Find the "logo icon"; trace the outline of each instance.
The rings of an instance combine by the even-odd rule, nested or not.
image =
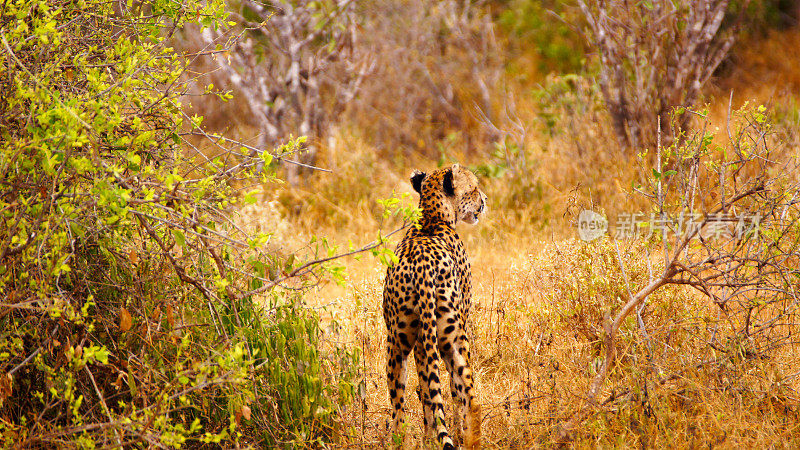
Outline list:
[[[600,237],[605,234],[608,228],[608,220],[600,214],[590,210],[582,210],[578,217],[578,233],[580,238],[585,241],[591,241]]]

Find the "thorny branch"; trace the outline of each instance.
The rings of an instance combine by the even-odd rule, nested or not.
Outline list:
[[[240,295],[240,297],[245,297],[262,293],[267,291],[284,282],[289,279],[306,275],[316,266],[338,259],[366,252],[385,244],[385,240],[380,239],[356,250],[341,254],[325,258],[310,261],[293,270],[289,273],[275,280],[269,282],[268,284],[257,289],[252,290]],[[387,238],[405,229],[410,225],[405,225],[389,233],[385,237]]]

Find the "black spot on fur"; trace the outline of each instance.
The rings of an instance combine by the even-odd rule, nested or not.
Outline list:
[[[404,347],[408,348],[411,347],[411,346],[406,334],[404,333],[399,333],[399,337],[400,341]]]

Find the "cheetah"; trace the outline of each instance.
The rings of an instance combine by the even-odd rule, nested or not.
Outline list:
[[[439,373],[439,359],[441,354],[451,377],[451,393],[455,406],[453,425],[456,442],[460,442],[462,434],[464,447],[470,449],[480,448],[480,408],[473,396],[473,376],[470,363],[470,348],[465,326],[471,302],[471,267],[462,242],[455,230],[458,220],[474,225],[486,208],[486,196],[479,190],[476,176],[470,171],[457,164],[434,171],[429,175],[415,170],[411,177],[412,186],[420,195],[421,218],[419,227],[409,228],[396,250],[397,262],[388,269],[384,290],[384,317],[387,328],[387,380],[392,410],[392,434],[403,433],[404,417],[403,407],[407,377],[407,358],[413,348],[419,380],[418,394],[423,408],[423,419],[426,437],[435,431],[438,442],[445,449],[455,448],[444,421],[444,412]]]

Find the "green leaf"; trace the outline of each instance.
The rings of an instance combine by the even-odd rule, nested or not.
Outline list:
[[[245,194],[245,196],[243,200],[246,204],[252,204],[256,203],[257,199],[256,198],[256,194],[260,191],[257,189],[255,189]]]
[[[133,153],[129,153],[127,157],[127,161],[134,166],[138,167],[141,163],[141,157],[137,154]]]
[[[186,239],[184,234],[182,230],[177,229],[173,229],[172,232],[176,242],[180,246],[185,248],[186,244]]]

